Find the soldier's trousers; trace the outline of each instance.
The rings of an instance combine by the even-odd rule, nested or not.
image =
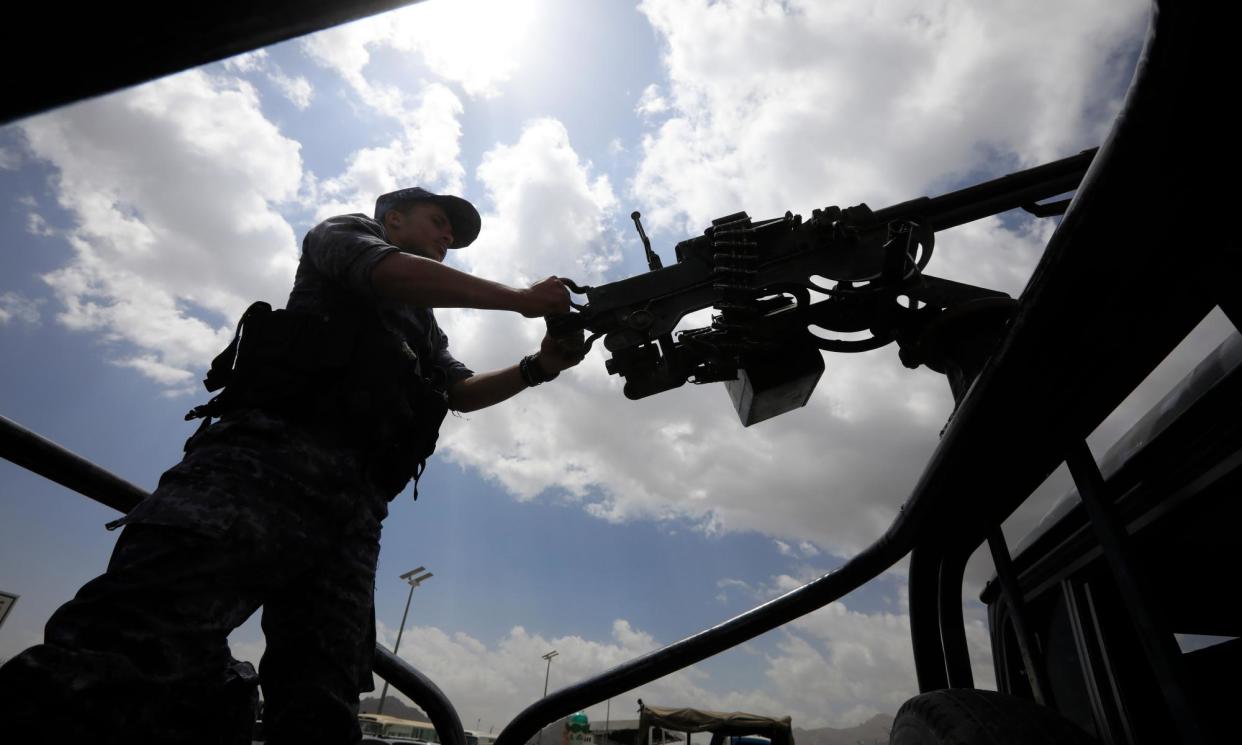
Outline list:
[[[184,460],[164,474],[154,495],[129,514],[105,574],[88,583],[47,622],[44,644],[28,649],[0,669],[0,728],[20,742],[66,742],[73,733],[92,743],[169,744],[248,742],[256,695],[254,669],[233,659],[225,637],[261,606],[266,648],[260,667],[268,743],[354,743],[360,736],[356,717],[359,691],[370,690],[374,643],[373,586],[386,499],[360,486],[357,465],[347,453],[335,452],[265,414],[218,422],[194,438]]]

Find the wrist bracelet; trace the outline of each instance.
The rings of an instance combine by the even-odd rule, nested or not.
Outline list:
[[[519,363],[519,372],[522,379],[527,387],[533,387],[539,384],[538,381],[533,380],[531,376],[531,372],[529,368],[530,358],[528,355],[527,357],[523,357]]]
[[[521,377],[528,387],[533,387],[545,382],[555,379],[559,374],[559,372],[555,373],[549,375],[542,366],[537,353],[528,355],[521,360],[519,364],[519,372]]]

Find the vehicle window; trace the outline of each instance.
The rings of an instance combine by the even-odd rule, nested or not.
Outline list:
[[[1084,668],[1065,598],[1063,593],[1049,593],[1043,604],[1044,630],[1040,637],[1043,642],[1043,660],[1053,706],[1065,716],[1094,737],[1099,735],[1086,682],[1083,674]]]
[[[1140,547],[1156,604],[1176,636],[1181,651],[1187,685],[1199,714],[1218,738],[1231,739],[1224,734],[1230,731],[1229,718],[1242,696],[1242,682],[1236,672],[1242,668],[1242,617],[1231,587],[1236,584],[1227,567],[1236,566],[1236,530],[1242,511],[1238,495],[1242,485],[1242,473],[1223,478],[1182,504],[1142,532]]]

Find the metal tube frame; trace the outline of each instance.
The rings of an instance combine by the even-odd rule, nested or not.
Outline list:
[[[125,513],[151,495],[139,487],[118,477],[84,458],[32,432],[6,417],[0,416],[0,456],[30,471],[69,488],[89,498]],[[427,712],[443,745],[466,745],[465,734],[458,715],[450,701],[434,683],[416,669],[377,644],[375,651],[374,671]]]
[[[974,688],[973,676],[964,627],[962,590],[965,568],[970,552],[958,549],[946,551],[942,556],[938,578],[938,618],[949,688]]]
[[[1002,530],[998,526],[989,533],[987,541],[1012,623],[1025,670],[1035,701],[1043,705],[1047,704],[1046,692],[1048,688],[1042,666],[1036,663],[1035,641],[1029,625],[1025,603]]]
[[[939,556],[934,547],[926,545],[915,547],[911,554],[908,581],[908,596],[912,646],[917,681],[920,692],[925,692],[943,689],[949,686],[944,650],[939,630]]]
[[[1186,675],[1180,651],[1172,633],[1162,616],[1145,579],[1134,561],[1129,536],[1112,500],[1108,495],[1105,481],[1086,442],[1081,441],[1070,448],[1066,460],[1077,490],[1146,657],[1151,666],[1182,742],[1189,743],[1206,743],[1202,725],[1187,694]]]

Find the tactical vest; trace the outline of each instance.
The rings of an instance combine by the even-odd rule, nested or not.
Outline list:
[[[435,447],[439,428],[448,410],[445,374],[433,365],[423,370],[417,355],[398,332],[390,327],[376,310],[361,307],[329,316],[303,311],[274,310],[265,302],[255,302],[243,314],[232,342],[215,358],[203,383],[209,392],[221,391],[210,401],[191,410],[185,419],[218,417],[238,409],[259,408],[283,416],[359,453],[368,478],[392,498],[413,478],[417,497],[417,481]]]

